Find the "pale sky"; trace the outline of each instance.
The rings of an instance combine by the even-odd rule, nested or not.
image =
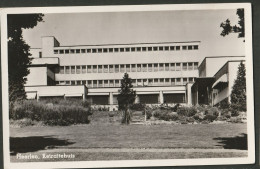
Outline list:
[[[231,34],[225,37],[220,36],[222,29],[220,27],[220,23],[228,18],[230,19],[232,24],[237,24],[238,17],[236,14],[236,10],[232,9],[233,10],[206,10],[172,11],[131,12],[109,12],[87,13],[46,14],[44,17],[44,22],[39,23],[34,29],[27,29],[23,31],[24,38],[29,45],[33,48],[41,48],[41,36],[55,36],[60,43],[61,46],[80,45],[113,44],[136,43],[146,43],[192,41],[201,41],[200,49],[202,58],[206,56],[238,56],[245,55],[245,51],[243,39],[237,38],[238,34]]]

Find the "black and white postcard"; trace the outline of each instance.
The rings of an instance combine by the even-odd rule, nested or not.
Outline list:
[[[172,166],[250,164],[255,163],[254,108],[252,52],[252,32],[251,3],[226,3],[220,4],[137,5],[64,7],[8,8],[1,10],[1,46],[2,88],[4,155],[5,168],[80,168],[113,167]]]

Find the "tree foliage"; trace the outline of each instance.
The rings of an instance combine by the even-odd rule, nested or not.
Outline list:
[[[123,79],[121,81],[121,87],[119,91],[118,100],[119,110],[123,110],[123,118],[122,123],[124,123],[129,124],[131,116],[130,117],[130,112],[129,107],[134,103],[136,95],[136,92],[131,88],[133,88],[132,81],[128,74],[126,73],[125,72]]]
[[[32,28],[36,26],[38,22],[43,21],[43,14],[7,14],[8,37],[8,67],[9,89],[9,101],[12,102],[22,100],[26,98],[25,90],[24,89],[24,85],[27,81],[26,76],[30,73],[27,66],[31,64],[31,58],[29,58],[30,54],[30,47],[24,40],[22,34],[22,30]]]
[[[247,110],[246,105],[246,71],[245,66],[243,62],[241,62],[238,68],[237,77],[232,88],[231,97],[231,107],[233,114],[234,115],[238,115],[238,112],[241,111],[245,111]]]
[[[238,33],[238,38],[242,38],[245,37],[244,19],[244,10],[242,7],[241,9],[237,9],[237,13],[236,14],[238,15],[239,19],[238,24],[239,26],[236,25],[232,26],[230,20],[228,19],[220,24],[220,27],[224,28],[223,29],[220,35],[224,37],[225,36],[230,34],[228,33]]]

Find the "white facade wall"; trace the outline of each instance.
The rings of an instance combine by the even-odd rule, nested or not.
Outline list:
[[[47,85],[47,67],[30,67],[29,70],[30,70],[30,74],[27,77],[27,81],[25,85],[26,86],[32,86]]]
[[[244,56],[239,56],[237,57],[223,57],[209,58],[211,57],[207,58],[206,59],[206,77],[213,77],[224,64],[228,61],[237,60],[241,60],[245,58]]]

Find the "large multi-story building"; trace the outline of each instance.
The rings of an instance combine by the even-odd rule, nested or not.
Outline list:
[[[87,100],[93,104],[104,105],[108,106],[112,109],[116,109],[117,103],[117,97],[120,86],[120,82],[126,71],[132,79],[132,82],[137,95],[135,103],[158,104],[166,103],[169,104],[174,103],[197,104],[209,104],[207,97],[202,97],[205,91],[205,87],[211,87],[216,80],[213,72],[217,72],[228,60],[241,59],[241,57],[220,57],[216,60],[205,58],[199,67],[200,56],[199,49],[200,41],[182,42],[148,43],[122,44],[91,45],[77,46],[61,46],[59,42],[53,36],[48,37],[42,37],[42,48],[35,48],[31,49],[33,61],[29,68],[30,72],[25,88],[28,98],[42,99],[48,97],[79,98]]]

